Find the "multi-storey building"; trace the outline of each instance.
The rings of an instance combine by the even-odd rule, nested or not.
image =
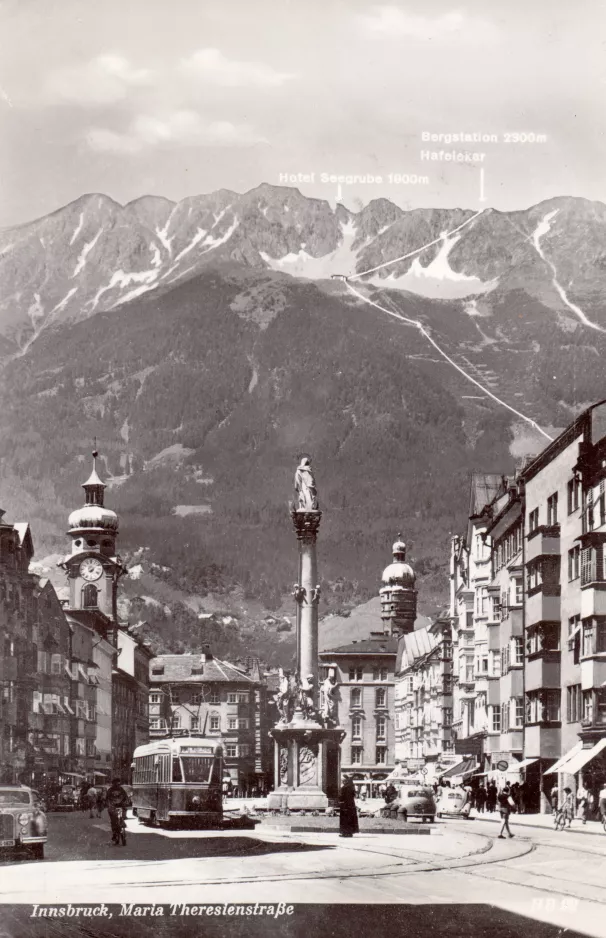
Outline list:
[[[321,675],[326,676],[333,668],[339,685],[339,723],[347,731],[341,747],[341,771],[353,774],[356,781],[369,784],[383,780],[395,767],[396,743],[396,697],[403,687],[397,675],[397,661],[401,660],[404,637],[413,631],[416,617],[417,596],[414,571],[406,561],[406,546],[399,534],[392,548],[393,560],[383,571],[379,593],[381,604],[381,629],[370,633],[368,638],[352,642],[320,653]]]
[[[223,743],[225,767],[236,790],[248,794],[256,790],[266,791],[273,777],[273,757],[268,734],[270,728],[266,690],[257,659],[251,659],[246,670],[215,658],[207,648],[202,654],[160,655],[150,660],[150,681],[149,704],[150,734],[152,738],[176,731],[215,737]]]
[[[116,645],[117,655],[112,677],[112,705],[113,753],[112,774],[126,781],[130,778],[130,769],[134,750],[139,746],[149,741],[149,664],[154,655],[148,643],[139,640],[132,629],[121,627],[116,631]]]
[[[523,759],[524,697],[524,631],[523,612],[524,578],[524,515],[521,485],[512,480],[504,480],[503,489],[494,499],[489,507],[490,521],[485,530],[486,544],[490,559],[490,583],[488,587],[486,605],[488,642],[486,656],[475,663],[482,682],[476,685],[477,694],[486,697],[479,709],[486,713],[484,753],[486,757],[485,767],[489,775],[499,773],[498,766],[508,765],[506,771],[511,771]]]
[[[347,731],[341,746],[341,771],[353,775],[355,780],[369,782],[383,780],[395,766],[394,686],[398,638],[378,631],[367,638],[319,653],[321,679],[333,668],[339,688],[338,715],[340,725]]]
[[[456,686],[455,717],[458,751],[472,750],[475,735],[484,737],[476,754],[484,756],[487,775],[525,781],[527,808],[548,810],[548,794],[554,783],[575,789],[581,782],[595,794],[606,779],[606,517],[606,401],[590,407],[511,480],[492,477],[495,490],[479,512],[473,504],[466,540],[454,539],[451,562],[451,608],[456,636],[455,655],[459,660],[459,679]],[[491,561],[487,584],[482,566],[487,551]],[[466,670],[474,647],[474,674]],[[483,650],[483,618],[486,622],[486,661]],[[483,696],[484,674],[487,680],[486,713]],[[479,533],[484,545],[482,549],[475,536]]]
[[[396,763],[405,763],[410,759],[422,761],[434,770],[431,774],[439,774],[445,758],[447,762],[454,750],[452,735],[453,705],[452,688],[452,630],[450,616],[438,617],[429,627],[420,629],[406,635],[401,647],[401,658],[398,663],[398,687],[400,692],[396,701]]]
[[[489,693],[495,693],[490,677],[499,675],[492,666],[494,648],[489,649],[489,626],[492,604],[489,588],[491,584],[491,553],[487,533],[491,518],[490,505],[504,486],[503,475],[474,473],[471,480],[470,507],[466,535],[453,537],[451,544],[450,581],[450,604],[449,613],[452,623],[453,663],[453,740],[456,754],[483,757],[486,737],[492,725],[492,713],[489,709]],[[490,637],[494,645],[494,634]]]
[[[526,699],[524,756],[535,761],[527,769],[527,780],[545,808],[545,794],[557,780],[574,788],[581,781],[596,794],[606,777],[606,691],[606,579],[604,561],[606,534],[606,402],[600,402],[583,413],[522,471],[525,495],[526,553],[525,650],[525,689]]]

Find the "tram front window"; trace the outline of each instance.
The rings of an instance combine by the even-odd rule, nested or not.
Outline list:
[[[172,763],[172,782],[182,782],[183,778],[182,773],[180,761],[178,758],[173,758]]]
[[[187,782],[202,782],[207,783],[211,781],[210,776],[213,762],[212,758],[206,757],[183,756],[182,760],[184,779]]]

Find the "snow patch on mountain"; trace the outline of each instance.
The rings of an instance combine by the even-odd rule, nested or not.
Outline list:
[[[114,289],[123,289],[134,283],[139,284],[153,284],[157,278],[159,273],[157,269],[150,269],[142,271],[125,272],[120,269],[113,273],[109,283],[98,290],[92,302],[92,311],[96,308],[101,297],[105,293]],[[120,298],[120,302],[125,302],[127,295]],[[141,292],[145,292],[143,289],[136,293],[137,296]],[[145,289],[152,289],[148,285]],[[136,291],[131,291],[132,295]]]
[[[82,229],[84,220],[84,212],[80,212],[79,221],[77,226],[74,231],[69,242],[70,246],[73,245],[79,234]]]
[[[72,296],[77,292],[78,288],[77,286],[70,289],[66,295],[51,309],[49,313],[50,318],[54,313],[59,312],[64,310]]]
[[[88,242],[86,242],[79,255],[75,269],[71,276],[72,279],[79,275],[84,268],[89,254],[93,249],[104,229],[100,228],[92,240]]]
[[[452,270],[449,261],[449,255],[455,245],[460,239],[461,235],[449,236],[447,232],[442,232],[440,247],[435,257],[426,266],[422,265],[419,257],[414,257],[409,269],[405,274],[398,276],[392,273],[385,278],[375,275],[367,281],[379,286],[403,289],[430,298],[451,299],[467,297],[474,294],[486,293],[495,288],[498,280],[484,282],[479,278]]]
[[[349,218],[348,222],[340,222],[341,234],[341,242],[335,250],[321,257],[314,257],[307,252],[304,243],[299,252],[288,254],[279,259],[273,258],[265,252],[260,252],[260,256],[272,270],[284,272],[296,276],[311,279],[326,279],[336,273],[344,274],[354,271],[357,255],[352,246],[356,236],[357,228],[353,220]]]
[[[226,243],[229,240],[239,224],[238,216],[234,216],[234,220],[224,234],[216,238],[209,234],[202,243],[202,246],[208,249],[202,253],[206,253],[222,244]]]
[[[152,242],[149,246],[150,250],[152,253],[152,258],[151,262],[153,267],[160,267],[162,262],[160,250],[156,244]]]
[[[606,332],[606,330],[598,324],[588,318],[582,309],[568,298],[567,293],[559,282],[556,266],[547,258],[541,246],[541,240],[550,230],[552,221],[558,213],[560,209],[556,209],[543,217],[532,234],[532,243],[541,258],[549,268],[552,274],[552,284],[566,307],[572,311],[584,325],[601,332]]]

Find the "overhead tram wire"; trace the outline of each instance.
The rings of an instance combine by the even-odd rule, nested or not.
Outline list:
[[[527,423],[544,436],[547,440],[552,441],[553,437],[540,427],[536,421],[516,409],[501,399],[469,374],[460,366],[440,347],[420,321],[411,319],[388,309],[365,296],[353,287],[350,282],[351,278],[346,278],[345,283],[347,288],[353,295],[384,313],[398,320],[403,324],[417,328],[421,334],[425,337],[441,356],[464,377],[478,388],[488,397]]]

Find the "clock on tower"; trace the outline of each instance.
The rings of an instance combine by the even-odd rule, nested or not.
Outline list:
[[[126,572],[116,552],[116,542],[118,531],[118,515],[104,505],[105,484],[98,475],[97,468],[98,453],[95,449],[93,453],[93,468],[90,476],[83,486],[85,493],[85,504],[70,514],[68,535],[71,539],[71,554],[61,563],[67,573],[70,591],[69,610],[73,613],[81,612],[86,614],[87,621],[92,620],[102,633],[106,631],[110,623],[117,623],[117,590],[119,578]]]

